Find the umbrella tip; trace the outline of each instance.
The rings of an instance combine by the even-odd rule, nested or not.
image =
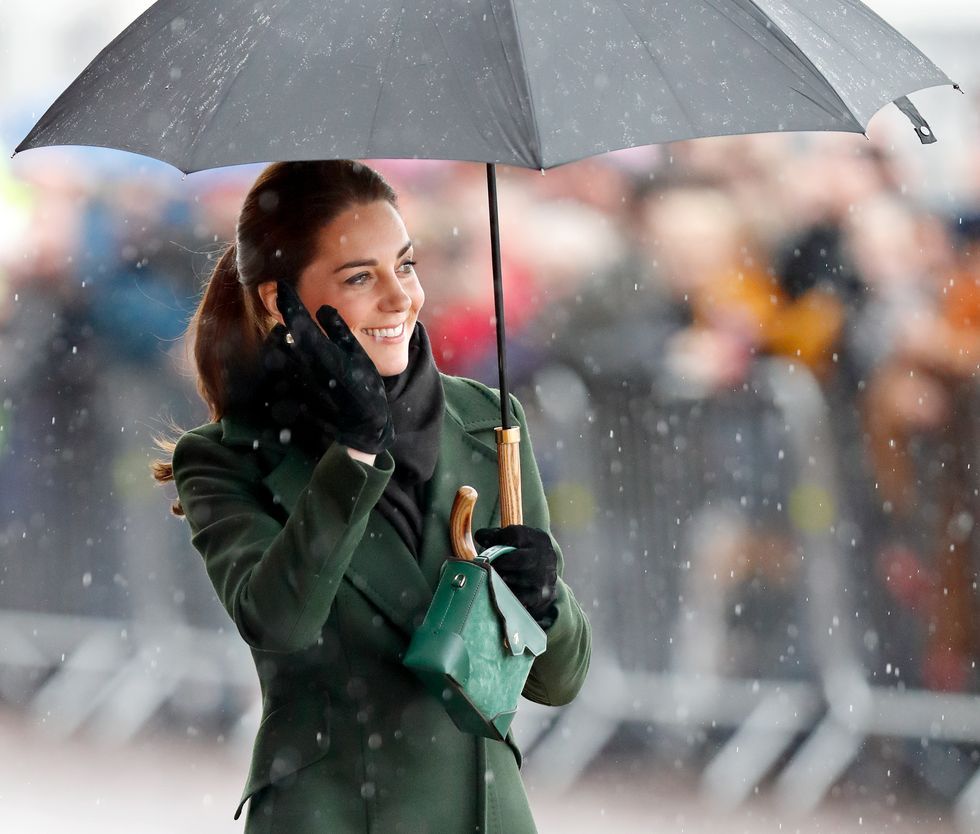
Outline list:
[[[954,90],[959,92],[964,95],[964,92],[959,84],[954,82],[952,86]]]

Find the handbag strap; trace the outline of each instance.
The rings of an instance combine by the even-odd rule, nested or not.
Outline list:
[[[488,564],[491,564],[498,557],[515,550],[513,546],[499,545],[490,547],[478,554],[477,559],[483,561]]]

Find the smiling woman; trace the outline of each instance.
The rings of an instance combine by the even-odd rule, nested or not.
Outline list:
[[[500,526],[494,430],[500,394],[473,381],[440,374],[419,316],[424,300],[412,242],[390,187],[375,171],[355,161],[276,163],[265,170],[245,197],[235,238],[214,269],[191,327],[201,395],[210,408],[211,422],[182,435],[155,469],[157,480],[177,482],[177,514],[184,514],[218,596],[253,653],[263,697],[263,716],[238,814],[250,799],[245,832],[408,832],[524,834],[536,830],[519,773],[520,753],[511,736],[499,742],[463,733],[401,659],[428,606],[450,548],[449,515],[455,493],[461,483],[474,484],[483,495],[477,540],[512,547],[493,567],[546,633],[549,648],[534,660],[523,694],[538,703],[558,705],[573,699],[584,681],[592,648],[589,624],[563,576],[563,557],[550,532],[548,509],[529,441],[521,444],[525,525]],[[517,422],[527,431],[519,402],[512,401]]]

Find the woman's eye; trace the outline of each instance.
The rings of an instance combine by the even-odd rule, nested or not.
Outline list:
[[[357,286],[365,283],[369,277],[369,273],[360,273],[351,277],[345,280],[345,284]]]
[[[400,266],[403,271],[405,267],[409,267],[409,272],[414,272],[414,268],[417,263],[418,262],[414,260],[410,260],[405,262]]]

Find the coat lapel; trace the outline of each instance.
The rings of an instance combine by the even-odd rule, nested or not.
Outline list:
[[[428,490],[426,514],[423,523],[422,544],[419,561],[425,579],[431,589],[436,587],[442,565],[452,554],[449,530],[449,516],[457,490],[465,483],[477,490],[479,496],[473,515],[473,530],[492,525],[499,516],[499,508],[496,449],[480,439],[492,425],[464,422],[452,408],[447,408],[444,418],[439,459]]]
[[[432,591],[426,582],[417,562],[396,530],[378,511],[374,510],[370,514],[364,537],[355,552],[345,577],[410,638],[422,621],[432,598]]]
[[[411,636],[423,618],[438,582],[440,569],[451,553],[449,515],[457,489],[465,483],[475,488],[480,496],[473,514],[473,529],[499,524],[499,506],[496,451],[492,444],[493,420],[468,421],[447,403],[437,465],[428,489],[418,563],[394,529],[377,510],[371,512],[361,545],[357,548],[345,577],[406,635]],[[225,419],[223,438],[225,444],[255,449],[275,462],[262,480],[276,501],[288,514],[293,511],[312,476],[317,461],[294,446],[284,446],[251,426]]]
[[[422,575],[418,564],[396,531],[377,510],[370,513],[364,535],[344,576],[394,624],[410,636],[423,618],[432,594]],[[262,480],[273,494],[273,500],[284,508],[287,513],[292,513],[311,478],[316,461],[293,447],[288,447],[282,459]]]

